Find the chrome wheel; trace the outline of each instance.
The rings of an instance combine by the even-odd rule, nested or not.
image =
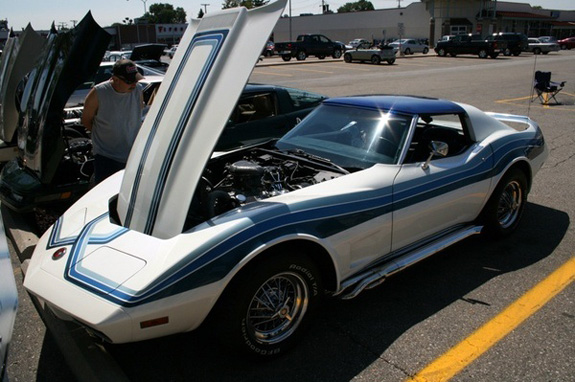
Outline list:
[[[521,186],[518,181],[513,181],[507,184],[500,197],[497,210],[497,219],[502,229],[505,229],[513,225],[519,217],[523,201],[523,191]]]
[[[290,272],[284,272],[269,278],[257,291],[253,297],[247,311],[246,320],[246,326],[256,340],[263,344],[273,344],[281,341],[290,336],[299,326],[307,310],[310,292],[304,279],[298,274]]]
[[[499,183],[486,205],[480,217],[480,224],[484,225],[485,233],[495,238],[499,238],[507,236],[517,229],[519,224],[527,201],[528,183],[525,173],[517,168],[511,168]]]

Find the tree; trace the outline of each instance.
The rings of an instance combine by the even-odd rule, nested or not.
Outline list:
[[[150,5],[149,10],[143,17],[147,19],[149,23],[156,24],[184,23],[186,23],[186,19],[187,15],[183,8],[179,7],[174,9],[173,5],[169,4],[158,3]]]
[[[364,0],[359,0],[356,2],[350,2],[345,4],[339,8],[338,8],[337,12],[340,13],[352,12],[365,11],[369,11],[374,10],[374,6],[373,5],[370,1]]]
[[[204,12],[200,7],[200,10],[197,17],[199,19],[203,18],[204,14]]]
[[[249,9],[259,7],[264,5],[268,3],[270,1],[268,0],[225,0],[223,4],[222,5],[222,9],[226,9],[233,8],[241,6],[245,7]]]

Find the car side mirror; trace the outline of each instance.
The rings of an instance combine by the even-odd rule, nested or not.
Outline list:
[[[433,157],[442,157],[440,158],[446,157],[449,151],[449,148],[447,143],[440,141],[431,141],[429,145],[430,153],[430,154],[426,161],[422,166],[422,169],[427,170],[429,166],[429,164]]]

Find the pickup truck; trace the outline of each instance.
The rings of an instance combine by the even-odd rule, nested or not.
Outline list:
[[[331,40],[325,36],[320,34],[306,34],[298,36],[296,42],[280,42],[275,44],[275,51],[281,56],[284,61],[290,61],[293,56],[298,60],[304,60],[309,56],[315,56],[320,59],[323,59],[327,56],[331,56],[334,58],[340,58],[345,50],[345,44]]]
[[[442,57],[448,54],[453,57],[459,54],[470,54],[477,55],[481,58],[488,58],[486,57],[496,58],[506,47],[506,43],[503,41],[487,40],[479,35],[473,34],[467,35],[458,35],[446,41],[438,41],[434,49],[437,54]]]

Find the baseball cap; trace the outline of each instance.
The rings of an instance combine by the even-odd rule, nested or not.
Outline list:
[[[144,78],[139,72],[134,62],[130,60],[126,59],[122,59],[115,62],[113,68],[113,75],[118,77],[124,81],[129,84],[135,83],[140,80]]]

